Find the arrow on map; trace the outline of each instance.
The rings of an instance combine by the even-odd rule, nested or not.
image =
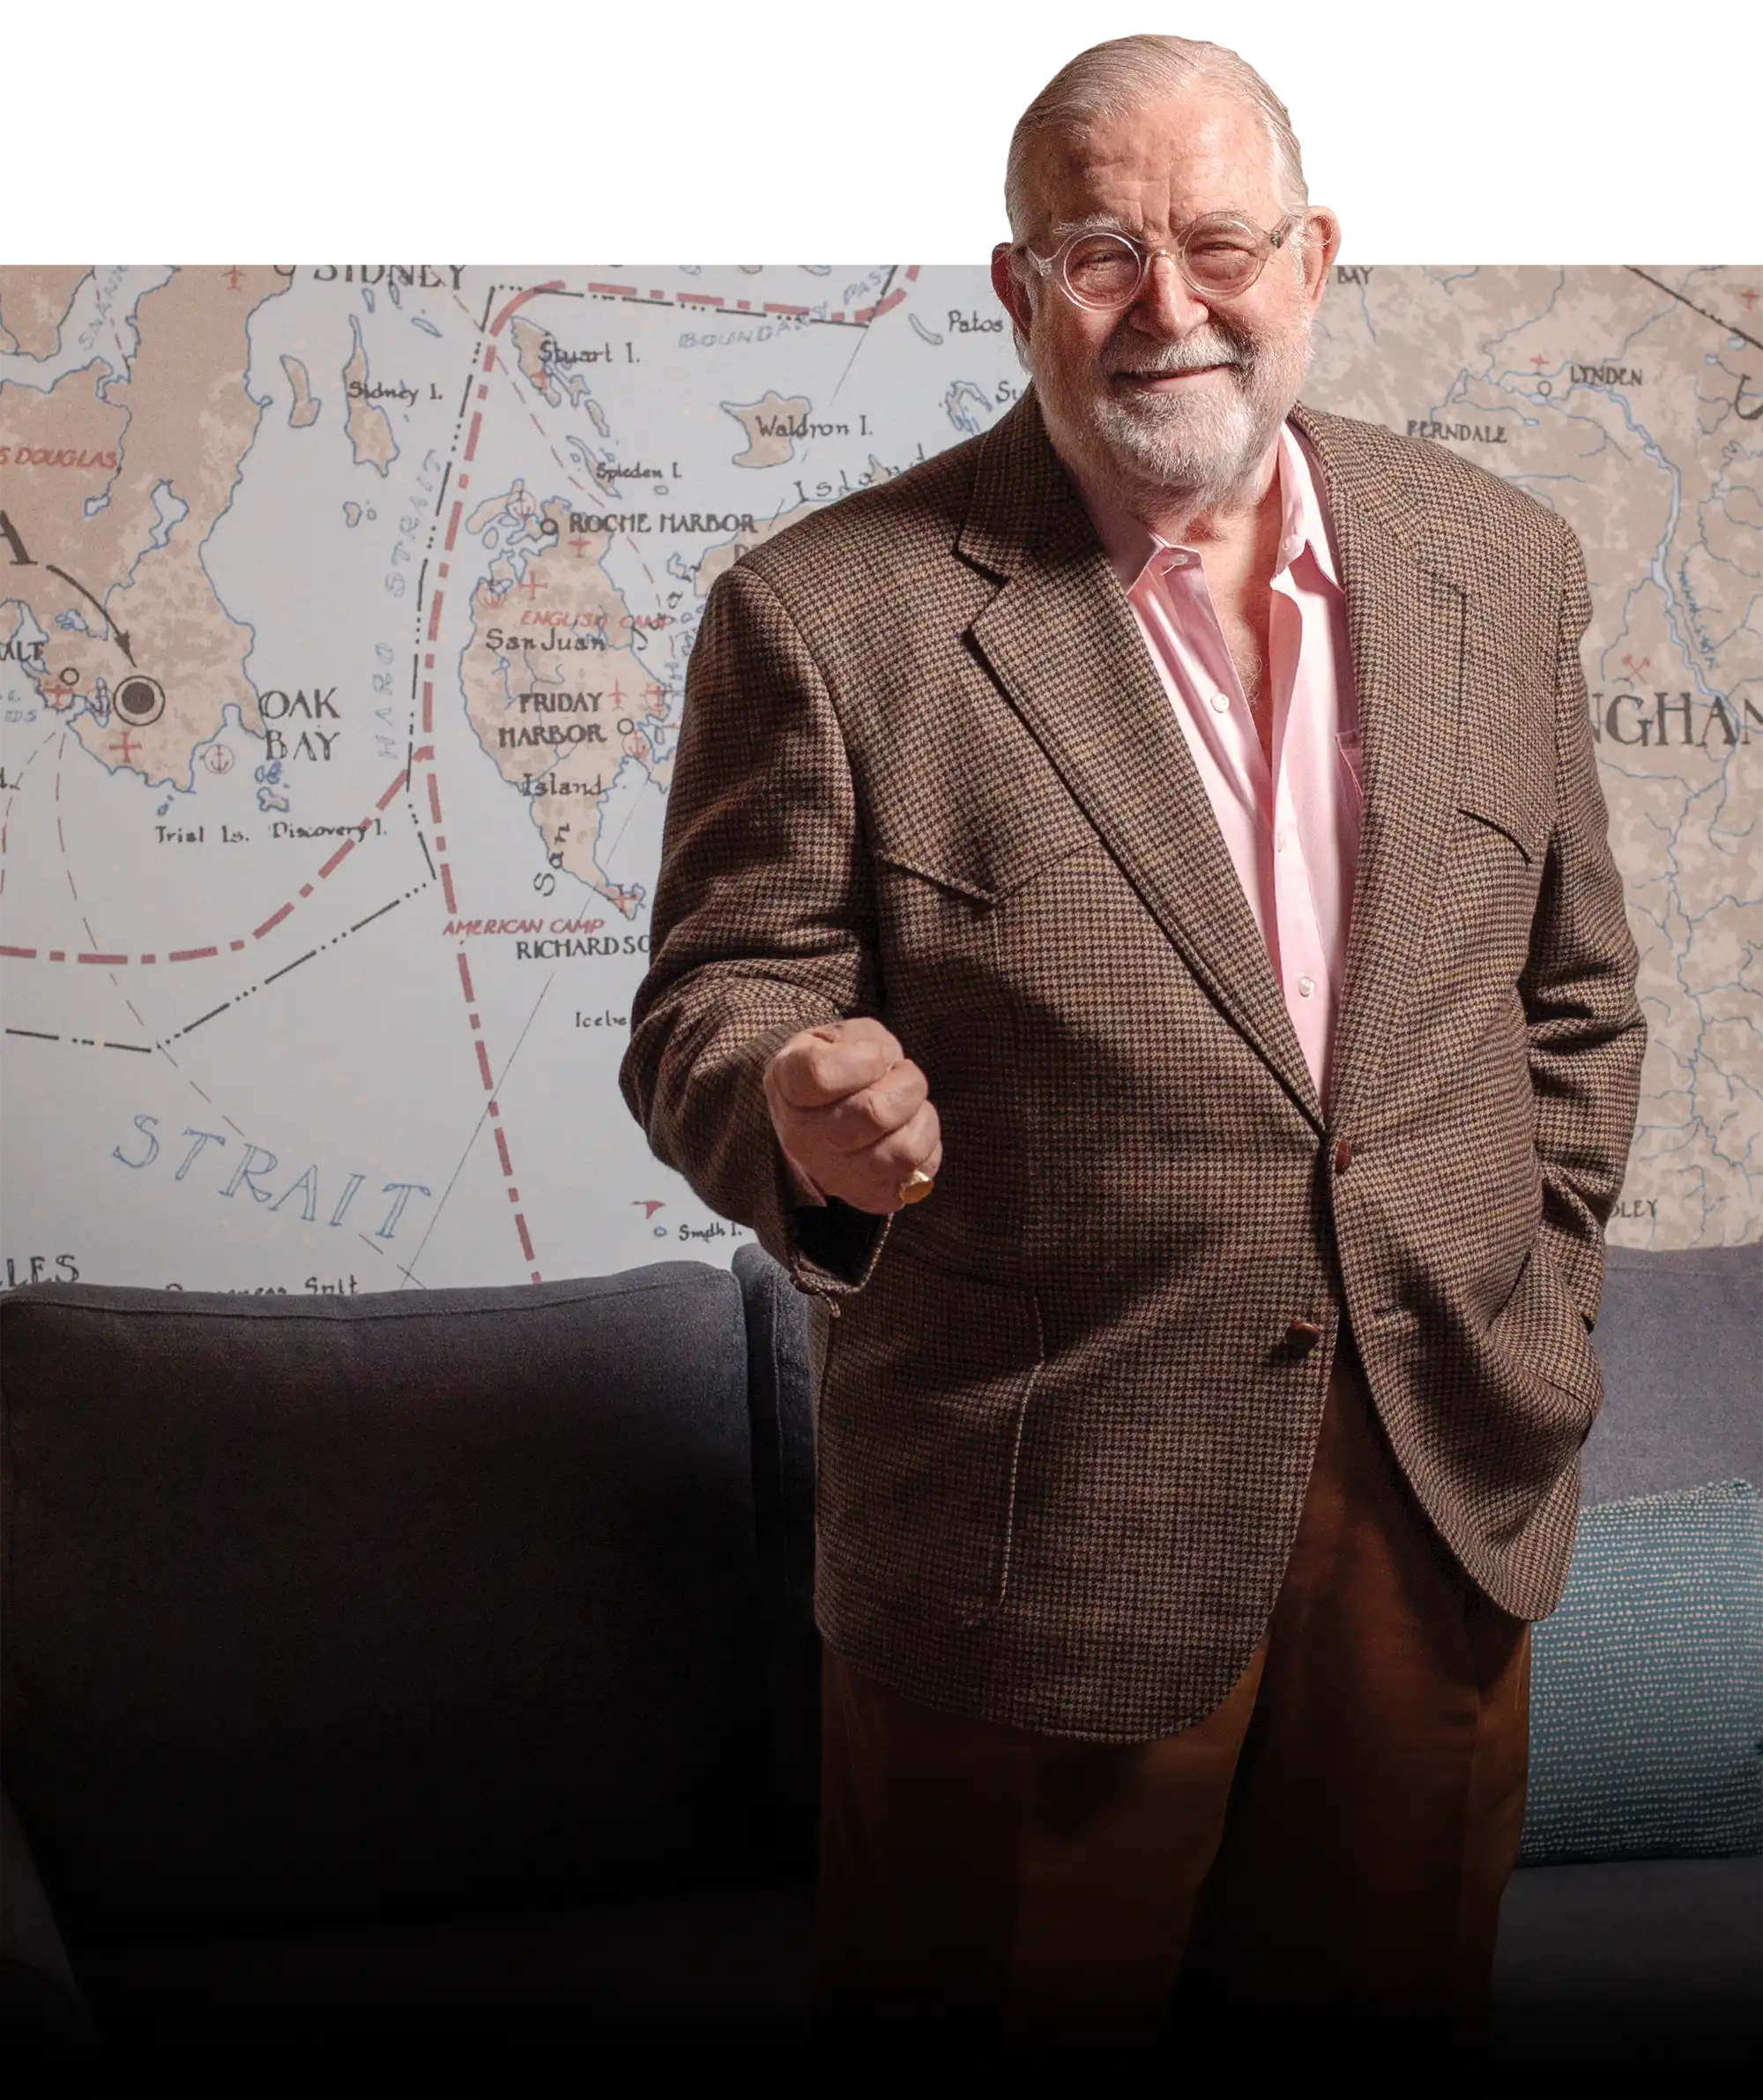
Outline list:
[[[97,609],[105,619],[111,635],[133,668],[135,661],[130,644],[130,637],[112,622],[104,605],[81,584],[62,569],[52,563],[46,563],[48,570],[76,591]]]

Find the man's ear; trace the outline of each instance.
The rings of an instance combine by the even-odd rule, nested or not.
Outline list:
[[[994,292],[1009,316],[1017,332],[1025,337],[1030,332],[1031,309],[1026,288],[1015,270],[1010,243],[1005,242],[995,246],[991,259],[991,276]]]
[[[1304,249],[1304,264],[1306,289],[1313,305],[1319,305],[1342,242],[1343,230],[1337,216],[1327,208],[1317,208],[1311,212]]]

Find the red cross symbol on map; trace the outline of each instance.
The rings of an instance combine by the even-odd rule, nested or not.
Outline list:
[[[1539,354],[1533,356],[1530,361],[1535,368],[1540,369],[1550,361],[1544,356]]]
[[[569,544],[577,550],[577,559],[581,559],[581,551],[592,544],[588,539],[581,537],[571,538]]]
[[[530,570],[524,581],[516,587],[526,591],[530,602],[535,598],[540,586],[540,579]]]
[[[1650,659],[1641,659],[1638,664],[1630,652],[1622,659],[1625,666],[1638,676],[1643,671],[1650,666]]]
[[[113,741],[108,748],[113,750],[120,751],[124,764],[131,763],[134,751],[134,741],[126,729],[119,743]]]
[[[1749,310],[1755,307],[1760,295],[1755,289],[1747,289],[1737,295]]]

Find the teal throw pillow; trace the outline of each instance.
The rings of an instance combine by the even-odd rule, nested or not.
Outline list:
[[[1520,1865],[1679,1856],[1724,1856],[1763,1851],[1763,1499],[1752,1483],[1733,1481],[1602,1504],[1582,1509],[1566,1588],[1557,1611],[1533,1628],[1530,1773]]]

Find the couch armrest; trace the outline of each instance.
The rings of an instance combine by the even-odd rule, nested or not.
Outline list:
[[[23,1826],[7,1793],[0,1789],[0,2014],[4,2015],[10,2049],[31,2054],[83,2054],[96,2048],[96,2033],[89,2007],[76,1981]]]
[[[733,1270],[742,1292],[748,1357],[748,1386],[752,1438],[757,1550],[774,1603],[798,1626],[811,1626],[814,1560],[815,1408],[822,1346],[818,1346],[813,1320],[824,1310],[796,1290],[783,1268],[755,1245],[739,1251]]]
[[[788,1861],[795,1869],[812,1871],[817,1828],[820,1710],[819,1647],[813,1607],[815,1540],[815,1417],[823,1349],[823,1306],[797,1292],[785,1270],[757,1246],[738,1252],[733,1268],[743,1296],[748,1350],[748,1387],[752,1439],[756,1546],[771,1635],[768,1685],[782,1830]]]

